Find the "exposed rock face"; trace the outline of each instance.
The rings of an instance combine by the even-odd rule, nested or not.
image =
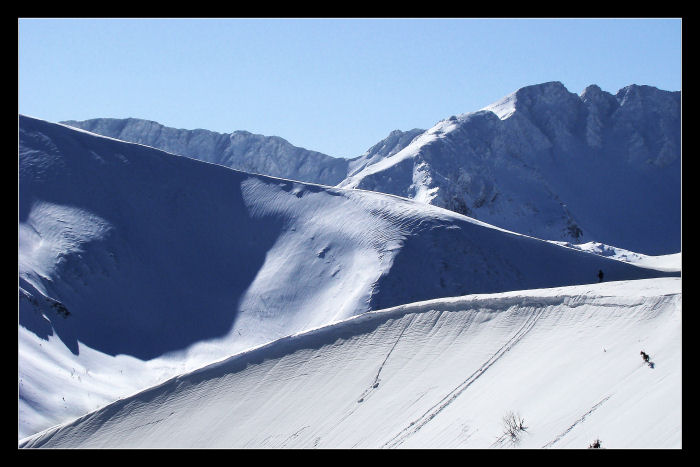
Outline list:
[[[579,96],[570,92],[558,81],[523,88],[480,111],[449,117],[415,138],[409,146],[382,161],[352,174],[339,185],[384,192],[419,199],[507,229],[541,238],[579,243],[593,240],[648,254],[666,254],[680,251],[680,158],[680,92],[663,91],[649,86],[628,86],[613,96],[593,84]]]

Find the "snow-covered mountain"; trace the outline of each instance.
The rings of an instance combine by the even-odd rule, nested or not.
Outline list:
[[[19,120],[19,437],[79,416],[176,375],[282,337],[370,311],[433,298],[594,283],[599,269],[605,271],[605,279],[614,281],[678,275],[634,265],[500,229],[441,208],[390,195],[373,192],[335,188],[247,173],[20,115]]]
[[[82,121],[64,121],[60,123],[108,137],[149,146],[169,152],[247,172],[267,175],[294,180],[332,186],[368,166],[394,154],[409,144],[413,138],[426,130],[415,129],[405,132],[395,129],[383,140],[377,143],[360,156],[351,159],[337,158],[295,146],[277,136],[266,136],[239,130],[226,135],[202,129],[190,130],[167,127],[153,121],[134,118],[119,119],[111,118],[96,118]]]
[[[192,130],[178,129],[164,126],[156,122],[133,118],[124,119],[99,118],[83,121],[67,121],[61,123],[109,137],[150,146],[162,150],[243,171],[327,185],[335,185],[346,177],[348,168],[348,161],[298,147],[277,136],[266,136],[243,131],[235,131],[229,134],[224,134],[201,129]]]
[[[461,213],[500,227],[544,239],[573,243],[598,242],[649,255],[670,254],[680,252],[680,151],[680,92],[668,92],[648,86],[629,85],[613,95],[592,84],[579,96],[568,91],[560,82],[551,82],[522,88],[480,111],[453,116],[426,130],[396,131],[355,159],[338,159],[295,147],[280,138],[237,132],[227,135],[198,130],[177,130],[139,119],[99,119],[64,123],[104,135],[149,146],[246,171],[323,184],[376,191],[406,197]]]
[[[364,314],[345,321],[289,337],[170,380],[84,416],[20,441],[20,447],[77,448],[546,448],[585,449],[598,439],[602,448],[668,449],[682,447],[681,340],[681,291],[679,278],[619,282],[433,300]],[[525,423],[509,436],[502,418],[511,412]],[[649,366],[641,359],[640,351],[650,354]]]
[[[394,130],[384,139],[373,146],[360,156],[349,160],[347,176],[351,176],[363,170],[367,167],[395,154],[403,149],[411,143],[414,139],[426,130],[421,129],[415,129],[408,131]]]
[[[546,239],[579,243],[595,241],[642,253],[656,255],[680,252],[681,207],[680,92],[669,92],[646,86],[629,86],[613,95],[591,85],[579,96],[570,92],[558,81],[526,87],[479,111],[450,117],[419,136],[401,151],[348,177],[338,186],[368,189],[412,198],[456,211],[507,229]]]

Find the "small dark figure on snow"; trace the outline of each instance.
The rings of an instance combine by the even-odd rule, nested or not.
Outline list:
[[[650,356],[647,354],[642,350],[640,353],[643,359],[646,363],[649,363]]]
[[[599,282],[602,282],[603,280],[604,275],[602,270],[599,270],[598,274]]]

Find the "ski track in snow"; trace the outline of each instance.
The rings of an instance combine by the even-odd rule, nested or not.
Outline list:
[[[379,380],[381,372],[389,358],[393,352],[407,328],[408,327],[404,327],[392,347],[389,351],[379,368],[372,384],[362,395],[357,402],[359,403],[363,402],[366,397],[375,389],[379,386]]]
[[[584,421],[586,417],[592,413],[604,403],[612,396],[609,395],[597,403],[588,411],[575,421],[572,425],[559,435],[553,440],[541,447],[544,448],[548,448],[552,446],[561,440],[565,436],[575,427],[580,423]]]
[[[679,401],[675,384],[666,384],[668,376],[679,374],[676,326],[680,317],[680,280],[663,280],[620,283],[620,296],[562,300],[561,289],[545,290],[529,300],[526,292],[517,299],[508,293],[480,299],[468,297],[423,303],[370,313],[280,342],[285,352],[276,344],[264,352],[205,368],[101,409],[74,422],[45,431],[21,442],[20,447],[190,446],[207,440],[213,446],[230,446],[276,448],[356,447],[397,448],[411,441],[410,446],[466,446],[497,447],[506,437],[502,436],[493,444],[486,433],[493,431],[492,414],[513,404],[533,415],[529,421],[536,430],[523,440],[528,447],[557,448],[566,437],[569,445],[586,447],[591,431],[600,431],[610,445],[649,443],[639,435],[653,439],[673,428]],[[492,342],[492,347],[469,377],[456,384],[455,365],[461,366],[462,358],[443,360],[439,354],[451,349],[451,355],[469,355],[483,346],[483,342]],[[664,365],[663,373],[637,370],[638,336],[671,365]],[[590,360],[582,369],[586,372],[602,370],[613,378],[599,379],[573,371],[563,375],[556,367],[569,368]],[[574,430],[605,405],[602,417],[584,431]],[[354,389],[364,386],[368,397],[362,405],[351,398]],[[508,393],[517,380],[525,392],[518,402]],[[580,387],[579,379],[593,383],[578,395],[564,388]],[[424,399],[435,389],[446,390],[437,402]],[[660,407],[655,413],[636,408],[645,401]],[[560,414],[575,415],[576,420],[562,425]],[[534,366],[521,374],[516,370],[531,360]],[[675,445],[679,430],[661,445]],[[665,342],[673,345],[672,353],[661,354]],[[604,354],[598,344],[614,341]],[[382,386],[367,393],[368,381]],[[555,379],[532,380],[529,373]],[[595,286],[601,290],[611,290],[612,283]],[[220,411],[230,409],[232,424]],[[656,294],[640,301],[640,296],[654,290]],[[592,347],[601,351],[599,355],[588,355]],[[618,425],[612,434],[607,426],[612,422]],[[208,427],[212,417],[217,435]],[[373,372],[366,367],[374,361],[377,365]],[[616,410],[621,409],[622,420],[617,422]],[[591,407],[585,399],[599,401]],[[472,388],[471,397],[460,397]],[[568,290],[584,292],[583,286]],[[648,399],[630,400],[630,395]],[[487,370],[491,376],[481,380]]]
[[[512,349],[535,325],[545,308],[541,308],[531,314],[525,322],[507,342],[473,373],[458,386],[449,393],[420,417],[412,422],[394,437],[383,445],[383,447],[393,448],[399,446],[409,437],[416,433],[424,426],[432,420],[455,400],[470,386],[506,353]]]
[[[341,417],[336,426],[340,426],[343,422],[351,416],[360,408],[359,405],[367,401],[372,392],[379,387],[379,378],[383,368],[396,347],[399,341],[409,326],[405,326],[401,331],[399,335],[383,361],[380,365],[374,379],[370,385],[361,395],[356,401],[355,405],[344,415]],[[361,442],[359,440],[356,445]]]

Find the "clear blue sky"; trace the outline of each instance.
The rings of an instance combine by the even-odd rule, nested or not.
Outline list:
[[[18,19],[18,112],[54,122],[102,117],[150,119],[175,128],[201,128],[224,133],[240,130],[283,137],[293,144],[338,157],[356,157],[395,129],[429,128],[442,118],[479,109],[524,86],[550,81],[561,81],[570,91],[579,94],[592,83],[613,94],[628,84],[643,84],[674,91],[681,90],[681,19],[156,19]]]

